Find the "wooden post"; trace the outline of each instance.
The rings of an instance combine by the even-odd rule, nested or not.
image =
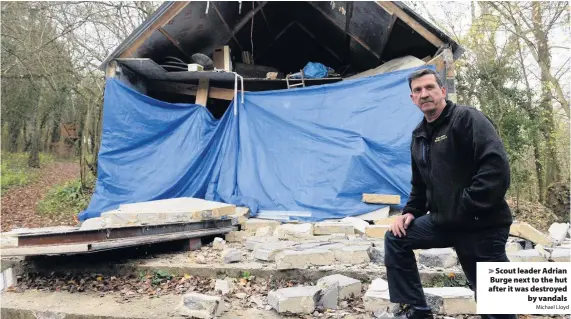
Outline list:
[[[445,78],[447,90],[448,99],[457,104],[457,94],[455,86],[455,69],[452,51],[449,49],[445,49],[443,52],[443,56],[445,64]]]
[[[109,78],[114,78],[116,75],[117,66],[117,62],[115,61],[111,61],[107,66],[106,73],[106,77]]]
[[[195,104],[198,104],[206,107],[207,103],[209,87],[209,79],[200,79],[197,93],[196,98]]]

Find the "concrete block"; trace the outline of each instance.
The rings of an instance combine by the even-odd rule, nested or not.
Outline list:
[[[360,281],[340,274],[335,274],[318,279],[317,286],[324,288],[332,287],[333,285],[338,286],[338,301],[361,297],[362,293],[361,294],[362,285]]]
[[[389,226],[393,224],[400,215],[397,215],[393,216],[381,219],[375,220],[374,223],[376,225],[380,225]]]
[[[570,228],[570,224],[568,223],[553,223],[550,227],[548,231],[550,237],[554,243],[558,244],[562,242],[567,236]]]
[[[224,263],[229,263],[240,262],[242,259],[242,254],[239,250],[235,249],[228,249],[223,253],[223,257]]]
[[[512,262],[546,262],[547,260],[545,257],[541,256],[540,252],[534,249],[529,249],[531,250],[523,250],[515,252],[511,252],[507,253],[508,259]]]
[[[183,295],[181,304],[179,307],[179,311],[181,315],[204,319],[209,319],[213,317],[222,315],[224,311],[226,311],[225,305],[223,299],[219,296],[212,296],[196,293],[188,293]]]
[[[264,243],[256,246],[254,250],[253,257],[256,259],[266,261],[274,261],[277,254],[285,250],[292,249],[296,242],[288,241],[280,241],[278,242]]]
[[[303,224],[283,224],[276,228],[274,232],[274,236],[276,236],[280,239],[293,239],[312,238],[314,237],[313,232],[313,225],[310,223],[305,223]]]
[[[267,226],[256,229],[255,237],[267,237],[272,235],[272,229],[270,226]]]
[[[252,234],[248,232],[244,231],[231,231],[225,235],[225,240],[228,242],[244,242],[246,239],[247,238],[252,236]]]
[[[420,263],[425,266],[432,267],[448,268],[457,264],[458,260],[457,255],[452,248],[433,248],[435,249],[421,250],[418,257]]]
[[[369,263],[370,259],[369,255],[367,251],[370,245],[366,246],[346,246],[340,249],[334,250],[335,258],[339,263],[346,264],[356,264]]]
[[[321,310],[330,309],[337,309],[338,305],[339,291],[339,286],[337,282],[335,282],[328,285],[323,285],[317,284],[318,287],[322,288],[319,294],[319,300],[318,298],[317,308]]]
[[[335,261],[334,254],[332,251],[321,249],[310,249],[301,251],[286,250],[277,254],[275,258],[277,269],[304,269],[310,266],[332,265]]]
[[[364,234],[365,232],[366,227],[369,226],[369,223],[359,218],[353,217],[346,217],[340,220],[341,223],[349,223],[353,225],[355,230],[355,233],[360,234]]]
[[[366,229],[365,233],[367,237],[372,238],[383,238],[385,237],[385,233],[390,229],[390,227],[385,225],[370,225],[366,227]]]
[[[314,312],[321,288],[313,286],[300,286],[296,287],[285,288],[273,291],[268,294],[267,300],[269,305],[279,313],[306,314],[310,314]]]
[[[16,286],[17,284],[17,278],[15,273],[12,268],[7,268],[0,274],[1,282],[0,287],[0,291],[2,291],[5,289]]]
[[[281,223],[277,221],[273,220],[269,220],[257,219],[253,218],[255,219],[249,219],[242,224],[242,226],[243,230],[250,231],[254,231],[260,228],[269,226],[273,229],[274,229],[279,226],[280,226]]]
[[[557,247],[559,248],[554,248],[551,254],[551,259],[555,262],[570,262],[571,260],[571,249],[569,248],[561,248]]]
[[[510,228],[510,235],[526,239],[536,244],[541,244],[547,247],[553,246],[552,240],[547,236],[527,223],[523,222],[513,222]]]
[[[378,278],[379,279],[374,279],[363,297],[363,302],[365,311],[369,312],[382,311],[390,311],[392,304],[390,301],[389,289],[388,284],[385,280]]]
[[[539,252],[540,256],[541,256],[547,260],[549,260],[551,257],[551,253],[552,255],[553,248],[549,247],[544,247],[543,245],[539,244],[537,244],[534,249]]]
[[[15,236],[11,234],[5,233],[1,233],[0,236],[0,248],[6,248],[17,247],[18,245],[18,238]]]
[[[273,237],[252,237],[246,238],[244,245],[246,249],[253,251],[258,245],[273,242],[271,243],[278,242],[279,238],[275,237],[271,236]]]
[[[372,246],[370,247],[369,247],[367,252],[368,252],[370,260],[374,263],[376,263],[384,265],[384,247]]]
[[[401,199],[399,195],[374,194],[366,194],[366,193],[362,195],[362,202],[374,204],[379,204],[396,205],[400,204]]]
[[[428,301],[429,299],[436,300],[439,305],[441,305],[437,311],[435,304],[432,308],[436,312],[445,315],[449,315],[476,314],[476,303],[474,299],[474,292],[468,288],[460,287],[437,287],[433,288],[423,288],[426,296]],[[431,296],[437,297],[433,299],[429,297]]]
[[[226,243],[223,238],[217,237],[213,240],[212,244],[212,248],[215,250],[224,250],[226,246]]]
[[[349,223],[334,222],[330,222],[324,221],[326,222],[319,222],[314,225],[314,234],[317,235],[343,234],[349,235],[354,234],[355,230],[353,225]]]

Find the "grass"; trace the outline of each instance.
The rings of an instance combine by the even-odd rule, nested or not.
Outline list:
[[[49,190],[45,197],[38,203],[37,210],[40,214],[44,214],[53,216],[56,215],[76,215],[77,213],[86,209],[89,203],[94,187],[94,180],[90,181],[89,189],[85,190],[82,190],[80,178],[69,182],[56,186]]]
[[[39,173],[39,169],[33,169],[28,167],[28,153],[17,153],[1,152],[1,166],[0,170],[1,180],[1,190],[4,192],[13,187],[22,186],[30,183],[36,180]],[[40,166],[42,166],[54,162],[54,158],[51,154],[40,153]]]

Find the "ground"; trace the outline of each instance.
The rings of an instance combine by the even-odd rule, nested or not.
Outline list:
[[[76,225],[77,223],[73,216],[51,216],[39,215],[37,212],[37,204],[43,198],[50,188],[63,183],[76,179],[80,177],[79,165],[74,162],[56,162],[45,165],[41,170],[38,179],[31,183],[23,186],[18,186],[11,188],[2,194],[1,219],[1,227],[2,231],[8,231],[15,228],[21,228],[42,227],[64,225]]]

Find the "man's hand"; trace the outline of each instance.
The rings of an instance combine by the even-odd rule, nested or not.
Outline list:
[[[406,230],[410,224],[415,218],[411,213],[406,213],[406,214],[399,216],[395,221],[390,227],[390,231],[397,237],[402,237],[406,235]]]

